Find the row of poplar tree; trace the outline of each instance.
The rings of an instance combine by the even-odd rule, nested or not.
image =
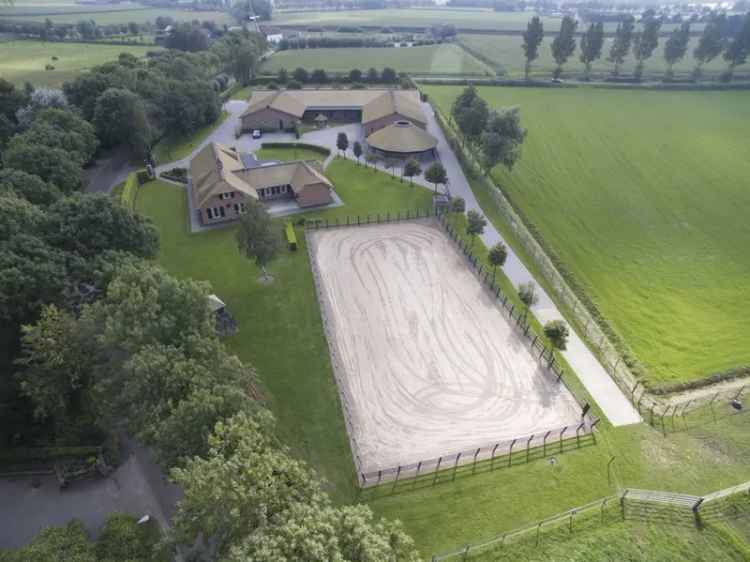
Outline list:
[[[735,68],[746,63],[750,50],[750,12],[744,16],[738,33],[733,36],[728,35],[728,21],[725,14],[715,14],[706,25],[692,54],[696,62],[692,78],[698,80],[702,74],[702,67],[722,55],[728,66],[722,80],[731,81]],[[642,77],[646,61],[651,58],[659,44],[659,36],[663,20],[648,13],[640,22],[640,28],[636,29],[636,19],[631,15],[625,17],[618,25],[606,59],[613,64],[612,75],[617,77],[626,58],[631,51],[636,63],[634,75],[639,81]],[[578,22],[569,15],[562,19],[560,31],[551,44],[552,55],[556,64],[554,76],[557,80],[562,74],[563,67],[574,54],[577,46],[576,34]],[[604,44],[604,31],[602,22],[591,23],[580,39],[580,61],[585,64],[585,78],[589,80],[592,64],[602,57]],[[691,34],[691,22],[685,22],[671,32],[664,44],[664,58],[667,64],[666,78],[670,80],[673,76],[673,66],[686,56]],[[538,57],[544,34],[543,22],[535,15],[528,24],[523,36],[524,41],[522,47],[526,61],[524,78],[528,79],[531,65]]]

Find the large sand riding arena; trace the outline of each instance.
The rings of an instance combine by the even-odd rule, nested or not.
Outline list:
[[[348,425],[360,471],[366,474],[427,460],[518,437],[541,433],[580,423],[580,408],[566,387],[536,361],[522,335],[513,328],[489,291],[483,287],[457,248],[435,220],[325,229],[308,233],[313,267],[317,269],[318,288],[334,365],[345,404]]]

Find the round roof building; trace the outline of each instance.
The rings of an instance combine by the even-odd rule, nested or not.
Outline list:
[[[387,156],[403,158],[432,152],[437,147],[437,139],[419,127],[408,121],[402,120],[391,124],[373,133],[366,138],[369,147]]]

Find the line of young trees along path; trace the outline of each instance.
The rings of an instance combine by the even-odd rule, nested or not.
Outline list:
[[[706,25],[692,54],[696,62],[693,74],[694,81],[700,79],[703,66],[721,55],[728,65],[721,79],[726,82],[732,81],[735,68],[746,63],[750,50],[750,12],[743,17],[739,31],[731,37],[728,33],[728,20],[725,14],[715,14]],[[650,11],[643,15],[638,28],[635,19],[631,14],[619,23],[606,59],[613,64],[612,75],[618,77],[627,56],[631,53],[636,62],[634,77],[638,80],[642,79],[646,61],[651,58],[659,45],[659,36],[662,20]],[[603,22],[592,23],[579,39],[581,44],[577,45],[576,33],[578,22],[570,16],[564,16],[559,34],[554,38],[550,46],[555,63],[554,78],[559,80],[565,65],[579,48],[581,61],[585,66],[585,79],[590,78],[592,64],[603,56],[604,42]],[[666,79],[673,79],[673,67],[686,56],[690,39],[691,25],[689,21],[673,30],[664,43],[663,56],[667,64]],[[529,22],[523,36],[522,50],[525,58],[524,76],[528,80],[532,64],[539,56],[544,34],[543,22],[536,15]]]

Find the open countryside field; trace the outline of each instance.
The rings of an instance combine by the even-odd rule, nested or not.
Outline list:
[[[115,7],[108,10],[94,8],[83,10],[81,5],[74,10],[56,7],[48,9],[40,9],[28,10],[20,6],[0,8],[0,19],[16,21],[37,21],[42,22],[49,18],[53,23],[75,23],[82,20],[92,20],[98,25],[138,23],[154,22],[158,16],[170,17],[177,21],[215,21],[217,25],[230,24],[234,21],[228,12],[218,11],[197,11],[173,9],[152,8],[137,6],[131,8]]]
[[[472,50],[492,61],[503,75],[513,78],[524,77],[524,60],[522,48],[523,38],[519,36],[508,36],[477,34],[459,34],[459,41]],[[545,37],[540,49],[540,56],[532,65],[531,76],[544,79],[550,78],[556,66],[551,53],[552,37]],[[646,61],[644,74],[645,78],[662,79],[667,68],[663,58],[663,49],[667,38],[660,38],[660,44],[652,57]],[[699,41],[694,37],[690,42],[687,57],[674,66],[675,78],[689,78],[696,65],[691,53]],[[614,65],[606,60],[612,42],[612,38],[606,38],[603,50],[603,56],[592,65],[592,78],[609,76]],[[579,61],[580,51],[575,52],[563,69],[563,78],[583,76],[585,65]],[[726,64],[720,56],[703,67],[704,78],[718,78],[727,68]],[[750,77],[750,64],[736,67],[735,78],[740,79]],[[635,62],[631,54],[621,68],[621,74],[631,74],[635,68]]]
[[[290,71],[300,66],[310,71],[317,68],[321,68],[329,72],[345,73],[355,68],[365,71],[371,67],[381,70],[385,67],[392,67],[398,72],[414,74],[449,75],[486,75],[495,73],[489,67],[456,45],[444,44],[438,45],[398,48],[328,48],[280,51],[269,57],[263,65],[262,71],[274,73],[283,67]]]
[[[293,454],[311,463],[327,482],[326,486],[337,502],[365,501],[380,515],[401,519],[424,556],[501,533],[612,493],[617,485],[701,494],[749,479],[750,445],[746,415],[725,416],[732,410],[725,404],[716,404],[717,421],[709,414],[690,414],[687,421],[676,419],[677,432],[665,435],[643,424],[613,429],[605,420],[600,424],[595,443],[587,439],[581,448],[566,445],[562,455],[557,447],[548,447],[547,456],[556,456],[555,464],[540,459],[542,451],[532,451],[531,462],[527,464],[523,454],[514,456],[512,467],[497,462],[494,471],[481,462],[474,475],[471,466],[440,474],[439,480],[403,481],[397,486],[367,490],[357,497],[352,458],[333,375],[302,231],[296,231],[301,248],[296,252],[283,252],[269,267],[276,280],[271,286],[258,283],[259,269],[237,252],[233,227],[191,235],[186,228],[187,213],[184,189],[160,182],[151,182],[142,188],[138,197],[138,211],[153,218],[160,231],[161,245],[159,263],[174,275],[209,281],[239,322],[239,332],[227,340],[230,351],[257,368],[271,407],[279,421],[280,438],[289,445]],[[324,218],[429,207],[432,191],[399,182],[369,168],[337,159],[326,171],[346,204],[338,208],[303,215]],[[590,400],[573,376],[567,380],[579,397]],[[478,240],[474,249],[486,264],[486,250]],[[607,464],[614,454],[613,481],[608,483]],[[279,354],[278,341],[295,341]],[[504,291],[509,281],[499,272]],[[594,403],[593,414],[601,415]]]
[[[91,68],[117,58],[120,53],[125,52],[144,57],[149,50],[160,49],[153,46],[128,46],[49,42],[24,40],[20,41],[1,42],[2,57],[0,57],[0,77],[17,84],[22,84],[26,81],[38,85],[59,87],[62,83],[73,78],[78,74]],[[44,70],[47,64],[53,65],[55,70]],[[52,60],[55,55],[59,60]]]
[[[452,24],[459,28],[498,31],[520,31],[525,29],[528,22],[535,14],[534,12],[497,12],[487,9],[433,8],[404,8],[400,9],[292,12],[275,11],[273,19],[275,25],[313,26],[422,26],[427,27],[437,24]],[[545,31],[559,31],[561,17],[541,16]],[[610,23],[604,25],[606,31],[614,31],[616,24]],[[696,24],[696,29],[701,29],[700,24]],[[668,25],[663,28],[667,30],[672,28]]]
[[[750,364],[750,347],[746,344],[750,319],[744,311],[750,304],[747,280],[750,270],[750,223],[745,219],[750,211],[750,194],[746,183],[750,173],[750,145],[747,141],[747,124],[750,120],[750,92],[679,92],[631,91],[584,88],[565,89],[481,88],[481,95],[494,107],[519,105],[528,135],[521,161],[511,174],[498,168],[492,173],[513,201],[525,213],[576,280],[585,289],[617,333],[646,368],[649,382],[656,385],[697,380],[711,374]],[[431,86],[423,88],[446,114],[461,88]]]

